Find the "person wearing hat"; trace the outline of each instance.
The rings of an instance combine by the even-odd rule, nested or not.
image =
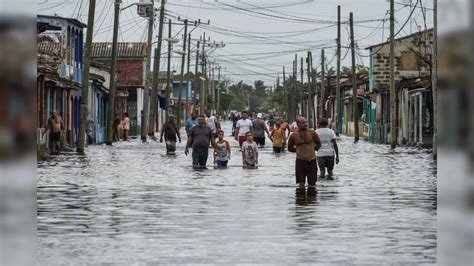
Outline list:
[[[334,162],[339,163],[339,155],[335,131],[327,127],[328,125],[328,120],[325,118],[321,118],[319,127],[316,131],[320,139],[321,143],[321,147],[318,151],[317,156],[318,165],[320,169],[321,174],[321,178],[325,178],[326,167],[328,174],[328,179],[333,179],[333,174]]]
[[[253,134],[254,134],[253,138],[256,144],[262,149],[265,145],[265,131],[267,134],[267,136],[270,136],[270,133],[267,127],[265,121],[261,118],[263,117],[261,113],[257,113],[257,117],[253,122],[253,130],[254,130]]]

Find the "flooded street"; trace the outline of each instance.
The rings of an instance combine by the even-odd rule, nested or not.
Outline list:
[[[184,156],[185,141],[179,145],[176,157],[167,156],[164,143],[150,141],[144,144],[137,139],[108,146],[89,146],[86,156],[66,154],[38,163],[37,196],[38,261],[39,265],[102,263],[145,264],[168,263],[273,263],[284,264],[307,263],[371,264],[390,263],[435,263],[437,234],[436,211],[436,169],[431,154],[424,150],[401,148],[392,153],[386,145],[375,145],[362,141],[354,146],[351,138],[343,137],[339,140],[340,162],[335,169],[335,181],[317,180],[317,191],[297,191],[294,175],[295,154],[287,153],[277,156],[273,155],[267,138],[267,147],[260,152],[260,169],[243,171],[237,142],[232,140],[232,157],[229,169],[196,171],[191,168],[191,156]],[[226,122],[226,139],[231,141],[229,124]]]

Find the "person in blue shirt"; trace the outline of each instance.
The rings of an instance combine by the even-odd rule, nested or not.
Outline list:
[[[188,119],[185,124],[185,130],[188,136],[190,132],[193,127],[198,125],[197,117],[195,113],[193,111],[191,114],[191,118]]]

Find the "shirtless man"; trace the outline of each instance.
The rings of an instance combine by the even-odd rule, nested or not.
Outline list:
[[[43,132],[43,136],[45,135],[47,130],[49,130],[49,145],[51,154],[58,154],[60,149],[61,131],[64,130],[64,125],[61,117],[57,115],[57,112],[58,111],[54,110],[51,112],[51,116],[48,120],[46,129]]]
[[[288,151],[292,152],[296,152],[296,159],[295,168],[296,182],[302,190],[305,186],[305,180],[307,177],[309,187],[314,187],[317,180],[317,163],[315,151],[321,147],[321,143],[317,133],[313,130],[308,128],[308,124],[307,119],[303,117],[299,117],[297,121],[298,129],[289,137],[288,146]]]

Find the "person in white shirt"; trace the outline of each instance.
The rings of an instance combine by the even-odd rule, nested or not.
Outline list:
[[[339,155],[335,132],[331,129],[327,128],[328,124],[328,119],[322,118],[320,122],[320,127],[316,131],[320,139],[321,143],[321,148],[318,150],[317,155],[318,166],[319,166],[321,173],[321,178],[325,178],[325,173],[326,167],[328,172],[328,179],[333,179],[334,157],[336,156],[335,160],[337,165],[339,162]]]
[[[205,118],[207,126],[210,128],[211,128],[214,139],[218,137],[217,136],[218,121],[216,117],[212,115],[210,111],[207,111],[206,114],[206,118]]]
[[[248,118],[248,112],[243,110],[242,115],[242,119],[237,122],[236,129],[235,140],[239,140],[239,147],[242,148],[242,144],[246,141],[246,134],[247,132],[251,132],[253,136],[253,125],[252,121]]]

